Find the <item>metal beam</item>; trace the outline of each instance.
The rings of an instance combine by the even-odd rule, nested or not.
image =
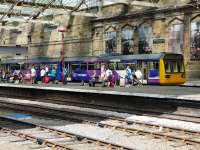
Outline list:
[[[13,11],[8,13],[7,14],[7,15],[12,16],[22,16],[26,17],[30,16],[30,14],[24,13],[20,12],[22,11],[14,12]],[[0,14],[3,15],[6,13],[1,11],[0,10]]]
[[[8,11],[4,13],[4,15],[0,18],[0,22],[3,21],[4,17],[8,16],[8,14],[12,12],[14,8],[19,2],[20,1],[14,1],[16,2],[12,4]]]
[[[50,0],[50,2],[45,6],[40,9],[31,16],[30,17],[27,21],[31,19],[35,19],[43,12],[50,7],[50,4],[51,6],[54,1],[55,3],[55,0]]]
[[[85,0],[80,0],[78,4],[77,2],[77,4],[74,8],[74,10],[73,8],[71,12],[73,12],[79,9],[81,5],[85,3]]]
[[[138,1],[136,0],[132,2],[131,1],[131,5],[137,6],[148,7],[160,7],[160,5],[150,2]]]
[[[40,7],[44,7],[48,4],[40,3],[33,2],[27,1],[21,1],[19,5],[24,5],[30,7],[36,6]],[[53,8],[57,8],[66,9],[73,10],[74,8],[75,7],[64,5],[57,5],[51,4],[50,7]],[[7,3],[11,4],[16,3],[12,0],[5,0],[7,1],[3,0],[0,0],[0,3]]]

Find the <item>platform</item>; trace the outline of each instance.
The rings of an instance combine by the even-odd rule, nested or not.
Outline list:
[[[90,87],[86,84],[85,86],[80,86],[80,84],[76,83],[68,83],[67,85],[57,84],[33,84],[35,85],[27,84],[0,84],[0,87],[20,88],[31,89],[37,89],[46,90],[53,91],[51,90],[58,91],[72,92],[79,93],[98,94],[109,95],[113,95],[117,96],[118,95],[143,97],[152,98],[174,99],[181,100],[189,100],[200,101],[200,88],[198,87],[178,86],[152,86],[148,85],[142,86],[120,87],[109,88],[107,87],[100,87],[102,86],[98,85],[95,87]]]

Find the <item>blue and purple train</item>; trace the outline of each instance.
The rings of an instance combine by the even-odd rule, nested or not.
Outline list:
[[[182,84],[186,81],[185,73],[184,60],[183,55],[179,54],[167,53],[163,53],[153,54],[146,54],[128,55],[106,56],[92,57],[94,56],[88,57],[81,57],[65,58],[64,63],[68,70],[68,80],[73,81],[82,81],[88,82],[95,73],[96,78],[98,83],[102,81],[102,73],[105,67],[109,67],[113,72],[113,76],[114,80],[119,81],[118,84],[125,76],[125,69],[128,64],[132,70],[140,69],[143,75],[143,79],[142,80],[143,84],[147,84],[170,85],[175,85]],[[41,65],[56,66],[58,74],[58,79],[61,74],[60,59],[39,59],[17,60],[7,60],[1,62],[1,67],[5,69],[15,70],[18,69],[25,70],[34,64],[35,66],[40,67]]]

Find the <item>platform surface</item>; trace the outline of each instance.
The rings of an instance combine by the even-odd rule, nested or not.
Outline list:
[[[198,87],[193,87],[173,86],[152,86],[148,85],[142,86],[120,87],[109,88],[107,87],[100,87],[102,86],[98,85],[95,87],[89,87],[86,83],[85,86],[80,86],[80,84],[78,83],[68,83],[67,85],[57,84],[0,84],[0,87],[10,87],[35,89],[54,90],[62,91],[75,92],[91,93],[106,94],[117,95],[138,96],[144,97],[161,98],[171,98],[187,100],[196,100],[200,101],[200,88]]]

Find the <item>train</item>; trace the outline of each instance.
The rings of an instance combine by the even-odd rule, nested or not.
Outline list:
[[[64,64],[68,69],[68,80],[76,82],[82,81],[87,82],[91,79],[92,75],[95,73],[96,78],[97,82],[102,82],[101,73],[102,75],[102,67],[109,67],[113,72],[113,76],[115,81],[116,80],[118,84],[123,77],[124,79],[124,72],[128,64],[133,71],[138,69],[142,72],[143,76],[142,81],[143,84],[158,85],[176,85],[183,84],[186,80],[184,61],[184,58],[182,54],[167,53],[163,52],[162,53],[152,54],[147,54],[125,55],[94,56],[82,57],[72,57],[64,59]],[[11,60],[1,61],[1,68],[5,69],[14,70],[27,70],[27,68],[33,65],[39,68],[41,65],[55,66],[61,77],[61,67],[59,67],[61,63],[59,58],[55,59],[38,59],[16,60]],[[62,78],[58,76],[59,80]]]

